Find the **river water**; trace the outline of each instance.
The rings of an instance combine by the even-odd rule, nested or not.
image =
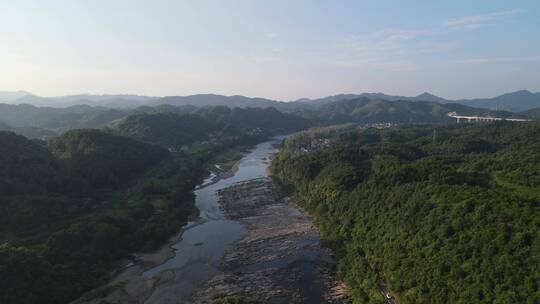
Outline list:
[[[208,178],[195,192],[195,205],[199,209],[200,219],[185,226],[181,239],[172,246],[175,250],[175,256],[160,265],[150,269],[144,273],[144,277],[154,277],[166,271],[174,272],[174,279],[164,286],[158,287],[152,296],[148,299],[146,303],[166,303],[175,299],[187,297],[198,287],[217,273],[219,261],[229,246],[236,241],[240,240],[246,230],[239,222],[227,219],[224,213],[220,208],[218,190],[226,188],[238,182],[244,181],[267,176],[268,158],[277,151],[275,144],[280,142],[285,137],[278,137],[271,141],[259,144],[242,158],[238,164],[238,170],[231,176],[212,183]]]

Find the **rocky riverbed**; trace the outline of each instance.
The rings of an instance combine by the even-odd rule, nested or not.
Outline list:
[[[279,187],[266,175],[271,155],[276,151],[278,139],[260,144],[245,154],[232,170],[208,178],[195,192],[199,216],[187,225],[161,249],[153,253],[135,254],[133,260],[125,262],[125,266],[115,272],[113,280],[101,287],[87,293],[73,303],[108,304],[134,303],[143,304],[186,303],[213,303],[217,297],[231,295],[255,299],[256,303],[348,303],[344,287],[336,281],[333,272],[333,260],[329,252],[319,246],[319,236],[308,215],[296,208],[292,202],[279,194]]]
[[[246,234],[228,250],[220,261],[219,272],[198,291],[191,303],[211,303],[216,297],[241,294],[265,303],[349,303],[344,287],[336,280],[333,270],[333,259],[327,250],[321,247],[318,233],[307,214],[301,211],[287,198],[280,197],[276,184],[269,178],[260,178],[233,185],[220,191],[221,205],[227,216],[244,224],[247,229]]]

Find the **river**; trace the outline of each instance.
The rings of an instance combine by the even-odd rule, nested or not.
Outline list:
[[[237,165],[237,169],[231,177],[221,179],[214,183],[208,178],[195,192],[195,205],[199,210],[200,218],[196,221],[188,223],[184,229],[182,236],[172,247],[175,251],[175,255],[165,262],[144,272],[144,277],[149,278],[161,276],[167,271],[171,272],[171,276],[163,284],[157,284],[151,296],[147,299],[145,303],[177,303],[180,299],[187,298],[201,285],[217,273],[220,259],[230,245],[241,239],[246,230],[244,225],[234,220],[227,219],[219,203],[218,190],[224,189],[236,183],[267,176],[267,170],[269,157],[276,152],[275,144],[280,142],[284,137],[278,137],[273,140],[259,144],[248,153],[244,155]]]
[[[125,266],[109,284],[92,291],[73,303],[79,304],[124,303],[148,304],[189,303],[210,303],[216,295],[246,292],[268,303],[349,303],[342,285],[335,277],[333,260],[328,251],[320,246],[320,237],[308,214],[298,209],[290,199],[280,197],[277,185],[266,176],[271,155],[278,151],[275,145],[285,137],[278,137],[270,141],[259,144],[244,155],[227,177],[218,178],[212,173],[195,191],[195,204],[199,211],[198,219],[189,223],[161,249],[151,253],[136,254],[136,261]]]

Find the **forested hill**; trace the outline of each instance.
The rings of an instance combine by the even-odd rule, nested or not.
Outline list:
[[[272,162],[272,173],[283,182],[293,187],[295,199],[313,215],[326,245],[333,249],[337,256],[339,272],[350,287],[357,303],[386,303],[379,289],[383,282],[400,303],[539,303],[540,296],[540,123],[497,123],[449,127],[415,126],[377,130],[359,130],[353,127],[306,132],[287,140],[283,149]]]
[[[37,127],[25,126],[27,127],[13,127],[7,124],[0,122],[0,131],[9,131],[18,134],[22,135],[27,138],[34,139],[44,139],[51,138],[57,135],[55,132]]]
[[[297,131],[312,126],[321,126],[345,123],[448,123],[452,121],[446,114],[454,111],[462,115],[472,115],[521,118],[538,118],[534,111],[517,114],[505,111],[495,111],[459,104],[433,101],[429,94],[420,95],[432,101],[405,100],[382,94],[369,94],[365,95],[340,95],[318,101],[274,102],[269,103],[264,100],[244,98],[241,104],[233,102],[218,106],[210,104],[220,98],[213,95],[199,95],[191,101],[201,101],[195,106],[190,103],[156,104],[131,108],[114,109],[99,106],[77,105],[63,108],[39,107],[27,104],[14,105],[0,103],[0,130],[8,130],[32,138],[48,139],[72,129],[87,128],[111,129],[113,133],[156,144],[169,148],[176,148],[196,142],[212,141],[229,142],[240,139],[245,140],[251,136],[269,135]]]
[[[0,193],[3,195],[25,193],[40,193],[48,191],[57,190],[68,177],[63,175],[63,171],[59,163],[47,149],[45,145],[34,142],[22,136],[10,132],[0,131]]]
[[[110,125],[109,132],[147,142],[158,144],[165,147],[179,148],[186,144],[209,142],[222,144],[247,140],[251,139],[258,140],[265,137],[283,133],[288,133],[304,129],[309,126],[309,122],[301,117],[280,112],[272,108],[251,108],[203,107],[187,114],[182,114],[169,112],[131,115]]]
[[[245,99],[241,106],[233,102],[222,105],[209,105],[215,97],[203,95],[197,97],[197,105],[179,103],[167,104],[159,104],[126,109],[115,109],[98,106],[78,105],[63,108],[39,107],[27,104],[14,105],[0,103],[0,129],[12,131],[35,138],[50,138],[57,133],[80,128],[104,128],[110,125],[119,126],[126,123],[126,134],[138,138],[146,137],[143,130],[134,126],[147,119],[143,115],[162,115],[172,113],[180,116],[189,115],[185,120],[200,118],[217,131],[231,126],[236,134],[241,130],[256,128],[277,130],[281,127],[283,131],[297,130],[310,125],[328,125],[347,122],[362,123],[384,122],[399,123],[444,123],[452,121],[445,114],[455,111],[462,115],[489,115],[499,117],[508,117],[516,114],[503,111],[494,111],[457,104],[432,101],[384,99],[385,95],[372,94],[367,97],[352,95],[340,95],[321,101],[305,101],[264,103],[257,99]],[[186,134],[179,134],[181,140],[185,139]],[[524,112],[518,115],[525,117],[528,113]],[[138,117],[131,119],[125,118],[133,115]],[[180,128],[189,129],[185,127],[179,122]],[[209,98],[207,103],[204,98]]]
[[[24,231],[53,223],[84,206],[79,198],[84,197],[92,198],[89,202],[97,199],[93,192],[97,190],[106,190],[111,191],[127,185],[168,157],[167,151],[159,147],[108,134],[97,130],[73,130],[59,137],[47,145],[42,142],[32,141],[10,132],[0,132],[0,210],[0,233],[8,231]]]
[[[82,128],[96,128],[101,127],[114,120],[126,116],[126,112],[113,109],[83,105],[78,105],[64,108],[44,107],[38,107],[28,104],[13,105],[0,103],[0,122],[13,127],[31,127],[44,129],[59,132],[64,132],[71,129]]]
[[[133,140],[129,138],[114,135],[93,129],[81,129],[70,131],[50,141],[48,145],[49,149],[66,168],[72,178],[85,180],[94,187],[104,187],[115,188],[125,184],[141,174],[167,157],[168,152],[163,148]]]
[[[30,140],[10,132],[0,132],[0,304],[32,303],[67,303],[88,290],[102,284],[108,279],[118,260],[127,257],[130,252],[153,249],[179,230],[193,212],[193,198],[192,189],[201,181],[205,171],[201,159],[181,154],[171,156],[164,148],[105,133],[98,130],[73,130],[48,143]]]
[[[491,98],[482,98],[453,100],[447,99],[425,92],[416,96],[397,96],[380,93],[341,94],[312,99],[308,98],[301,98],[297,100],[286,102],[263,98],[258,98],[235,95],[236,96],[228,96],[213,94],[199,94],[187,96],[177,96],[155,97],[132,95],[90,95],[86,94],[54,97],[40,97],[24,91],[12,92],[0,92],[0,101],[9,104],[30,105],[41,106],[43,110],[48,107],[54,107],[69,108],[73,106],[86,105],[99,108],[132,109],[139,107],[153,107],[162,105],[181,106],[221,106],[246,108],[251,107],[266,108],[273,107],[280,110],[309,109],[317,108],[322,105],[342,100],[351,100],[365,97],[374,100],[403,101],[423,101],[445,103],[457,103],[470,106],[491,109],[505,109],[511,111],[523,111],[540,106],[540,92],[533,93],[527,90],[510,92]]]
[[[391,101],[379,99],[372,99],[365,97],[360,98],[340,100],[324,104],[315,110],[297,110],[294,113],[312,121],[316,125],[328,125],[346,123],[378,123],[382,122],[399,123],[449,123],[453,121],[447,114],[450,112],[456,112],[462,115],[473,115],[503,117],[509,117],[515,114],[502,111],[492,111],[485,109],[471,107],[459,104],[416,101],[407,101],[401,100]]]

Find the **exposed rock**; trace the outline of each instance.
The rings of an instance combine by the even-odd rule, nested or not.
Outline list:
[[[245,224],[248,230],[245,236],[232,247],[228,251],[222,259],[219,274],[209,281],[203,289],[199,291],[193,301],[195,303],[211,303],[213,298],[225,295],[246,294],[264,303],[349,303],[344,287],[335,278],[333,260],[329,252],[321,247],[318,233],[307,214],[298,210],[288,198],[280,198],[277,186],[268,178],[262,178],[236,184],[221,191],[221,204],[228,216]]]

